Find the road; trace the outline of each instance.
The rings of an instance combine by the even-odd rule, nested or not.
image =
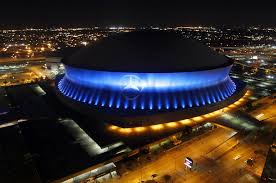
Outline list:
[[[212,155],[219,148],[225,147],[224,142],[229,140],[229,138],[240,138],[239,135],[233,136],[235,134],[233,130],[219,127],[208,133],[202,135],[166,152],[162,152],[158,158],[151,161],[142,163],[142,166],[137,164],[136,168],[130,171],[126,174],[117,179],[109,180],[105,182],[122,183],[137,183],[141,181],[141,176],[143,181],[151,180],[151,175],[156,174],[158,175],[155,179],[158,183],[165,183],[164,175],[171,175],[171,182],[175,183],[192,182],[217,182],[221,183],[226,182],[258,182],[265,162],[265,156],[258,154],[257,157],[254,153],[255,150],[263,150],[268,149],[268,146],[260,142],[249,142],[245,143],[241,138],[240,143],[234,146],[230,149],[226,148],[224,152],[220,150],[220,155]],[[185,157],[191,157],[194,161],[195,165],[192,171],[185,169],[184,162]],[[253,167],[248,167],[245,162],[249,158],[253,157],[257,160]],[[238,160],[232,159],[238,155],[241,155]],[[216,158],[211,159],[210,154]]]
[[[249,183],[259,182],[264,166],[267,152],[269,145],[269,136],[263,136],[257,139],[252,136],[244,136],[239,133],[235,135],[235,131],[231,129],[218,127],[211,132],[204,134],[198,138],[193,139],[177,147],[166,152],[162,152],[158,157],[150,162],[145,162],[136,164],[136,168],[130,170],[120,178],[109,180],[105,182],[122,183],[137,183],[142,181],[152,180],[151,175],[157,174],[157,177],[153,179],[159,183],[165,183],[164,175],[170,175],[171,180],[166,182],[180,183],[187,182],[199,182],[203,183],[216,182],[220,183],[227,182],[251,182]],[[249,113],[252,116],[274,128],[276,127],[275,111],[276,105],[272,98],[267,97],[261,100],[262,106]],[[187,170],[183,164],[185,157],[190,157],[195,161],[194,171]],[[250,158],[254,158],[254,163],[252,167],[244,162]],[[237,160],[234,160],[236,156]]]
[[[262,99],[255,102],[261,106],[257,108],[257,109],[251,112],[250,111],[250,115],[254,117],[260,121],[261,121],[265,124],[267,124],[271,126],[276,127],[276,98],[272,98],[272,96],[276,96],[276,93],[275,93],[269,97],[266,97]]]
[[[0,86],[10,86],[30,83],[35,82],[38,80],[45,79],[54,79],[55,77],[59,72],[62,74],[63,70],[58,68],[60,63],[57,58],[47,58],[45,61],[45,58],[29,58],[27,59],[16,59],[12,61],[13,60],[5,59],[0,59]],[[46,66],[51,67],[47,69],[46,70]]]

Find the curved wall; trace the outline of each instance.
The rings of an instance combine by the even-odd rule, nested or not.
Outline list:
[[[109,89],[114,90],[120,90],[127,85],[131,84],[140,88],[144,91],[161,90],[187,90],[200,88],[215,85],[221,83],[229,78],[229,73],[231,69],[232,65],[225,67],[209,70],[189,72],[160,73],[142,73],[122,72],[118,72],[100,71],[77,68],[65,65],[65,77],[69,80],[77,84],[88,87]]]
[[[205,106],[193,107],[182,110],[182,108],[178,109],[172,109],[164,111],[148,110],[136,111],[138,110],[131,110],[126,112],[126,109],[121,109],[98,106],[91,107],[91,105],[87,105],[80,101],[74,100],[68,97],[64,96],[61,92],[57,91],[57,94],[61,101],[68,106],[73,109],[88,116],[92,116],[104,122],[110,123],[122,127],[129,127],[146,126],[158,124],[186,119],[198,116],[212,112],[218,110],[231,104],[238,100],[246,93],[247,89],[245,83],[238,80],[234,80],[237,86],[236,91],[229,97],[222,101]]]
[[[236,85],[230,78],[228,74],[232,66],[210,70],[191,72],[163,73],[138,73],[112,72],[88,70],[66,66],[66,74],[58,83],[58,89],[63,95],[73,100],[81,102],[92,107],[96,107],[116,109],[123,109],[129,112],[144,112],[145,110],[164,111],[204,106],[222,101],[231,96],[236,91]]]

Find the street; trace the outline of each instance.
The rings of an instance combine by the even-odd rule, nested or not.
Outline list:
[[[255,154],[254,151],[259,150],[266,152],[268,145],[258,142],[252,143],[249,141],[244,142],[240,139],[241,142],[230,148],[224,144],[233,138],[241,138],[239,135],[235,135],[233,130],[219,127],[208,133],[195,138],[161,154],[157,159],[144,163],[121,177],[117,179],[112,179],[106,182],[135,183],[142,181],[152,180],[152,174],[157,174],[156,178],[153,179],[157,182],[166,182],[164,176],[169,175],[171,180],[167,180],[167,182],[181,183],[182,182],[229,182],[230,179],[233,182],[258,182],[265,162],[265,157],[261,154]],[[184,161],[185,157],[191,157],[194,161],[194,166],[192,171],[185,168]],[[252,168],[246,165],[245,161],[253,156],[256,162],[254,164]],[[220,150],[220,155],[215,155],[218,147],[219,148],[223,149],[225,145],[225,151]],[[241,156],[236,160],[233,159],[237,156]],[[216,156],[216,158],[212,158],[212,156]]]

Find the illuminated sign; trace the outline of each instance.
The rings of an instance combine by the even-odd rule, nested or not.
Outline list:
[[[187,157],[185,159],[184,165],[185,163],[186,167],[191,168],[192,168],[193,164],[193,160],[191,158]]]
[[[122,93],[124,97],[130,100],[133,100],[137,98],[143,89],[143,82],[138,76],[134,75],[124,75],[120,80]]]

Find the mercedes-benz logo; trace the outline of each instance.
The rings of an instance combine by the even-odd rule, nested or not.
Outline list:
[[[121,83],[122,89],[122,93],[124,97],[130,100],[133,100],[137,98],[140,94],[143,89],[143,85],[142,81],[138,76],[134,75],[126,75],[122,77],[120,81]]]

